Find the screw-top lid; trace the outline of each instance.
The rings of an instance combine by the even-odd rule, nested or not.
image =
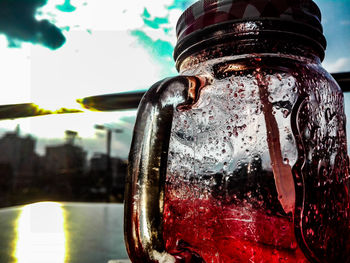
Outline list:
[[[301,23],[307,24],[322,32],[321,17],[321,13],[317,5],[311,0],[200,0],[188,8],[179,19],[177,26],[177,36],[179,42],[187,36],[197,31],[211,26],[230,21],[237,22],[247,20],[257,20],[270,18],[273,19],[293,21]]]
[[[307,49],[311,54],[319,57],[321,61],[323,60],[327,43],[323,33],[323,29],[321,23],[321,12],[317,5],[311,0],[200,0],[187,9],[180,17],[177,26],[177,34],[178,40],[174,52],[174,57],[178,69],[186,57],[204,50],[208,51],[206,57],[218,55],[218,45],[222,46],[226,43],[231,43],[225,48],[225,54],[234,54],[274,52],[299,55],[303,55]],[[230,46],[231,50],[226,50]]]

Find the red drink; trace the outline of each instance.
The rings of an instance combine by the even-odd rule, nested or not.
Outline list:
[[[242,202],[241,204],[225,204],[214,198],[209,195],[201,199],[175,199],[173,190],[168,187],[167,192],[168,198],[165,203],[164,216],[164,240],[166,240],[166,248],[169,253],[175,256],[178,262],[196,262],[219,263],[253,262],[258,263],[267,262],[271,263],[292,262],[308,262],[304,255],[298,246],[295,238],[293,222],[289,216],[274,215],[269,211],[254,208],[253,205]]]

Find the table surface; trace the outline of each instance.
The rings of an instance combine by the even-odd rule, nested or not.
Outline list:
[[[129,261],[119,261],[115,259],[126,259],[128,258],[125,248],[123,234],[123,204],[66,203],[44,202],[11,208],[0,209],[0,227],[1,231],[0,246],[0,262],[37,263],[102,263],[131,262]]]

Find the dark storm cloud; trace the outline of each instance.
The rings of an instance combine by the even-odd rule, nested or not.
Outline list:
[[[11,45],[21,41],[34,43],[43,45],[51,49],[56,49],[62,46],[65,42],[65,38],[60,29],[58,28],[47,20],[43,20],[39,21],[35,19],[36,10],[46,4],[48,0],[0,0],[0,33],[6,35]]]

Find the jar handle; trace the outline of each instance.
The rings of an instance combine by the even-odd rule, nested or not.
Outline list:
[[[189,107],[196,102],[199,91],[206,83],[206,78],[194,76],[177,76],[177,77],[165,79],[153,85],[144,96],[139,106],[138,111],[129,158],[128,176],[126,180],[124,218],[124,228],[125,240],[128,253],[133,262],[176,262],[173,257],[165,253],[165,246],[162,233],[163,223],[164,188],[168,157],[168,151],[172,125],[173,115],[178,108]]]

